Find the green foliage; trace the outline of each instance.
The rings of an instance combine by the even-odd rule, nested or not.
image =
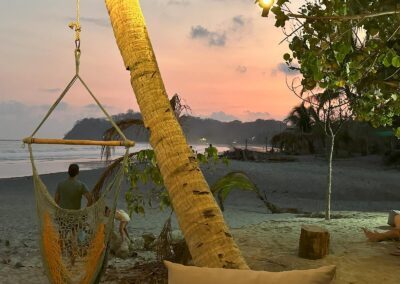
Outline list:
[[[210,146],[205,149],[206,160],[209,161],[209,160],[213,160],[215,164],[219,160],[217,148],[213,146],[210,143]]]
[[[300,7],[297,15],[291,12],[285,1],[278,1],[271,11],[275,14],[277,27],[287,27],[293,25],[293,33],[288,34],[289,46],[291,52],[284,55],[284,59],[289,66],[296,67],[299,63],[302,77],[302,94],[309,91],[327,89],[345,94],[352,110],[358,118],[370,122],[375,126],[389,126],[393,124],[393,118],[400,115],[400,101],[398,97],[400,86],[400,17],[395,14],[379,15],[378,13],[398,10],[400,6],[399,0],[360,0],[354,1],[310,0]],[[370,14],[370,17],[356,16]]]
[[[400,137],[400,128],[399,126],[396,130],[395,135],[398,137]]]
[[[162,210],[166,207],[170,207],[170,202],[164,186],[163,178],[158,168],[153,150],[143,150],[136,153],[131,159],[126,172],[127,179],[129,183],[129,190],[126,192],[125,197],[128,207],[129,213],[144,214],[146,205],[152,207],[155,200],[158,204],[158,207]],[[139,185],[146,185],[151,188],[147,191],[146,191]]]
[[[289,18],[280,8],[279,10],[279,6],[277,6],[272,8],[271,7],[271,11],[275,14],[276,21],[275,26],[278,27],[284,27],[287,20],[288,22]],[[283,2],[282,0],[281,2]]]
[[[160,171],[158,167],[154,152],[155,151],[149,149],[137,152],[132,157],[126,170],[126,174],[129,184],[129,188],[125,195],[125,199],[127,203],[130,216],[134,213],[136,214],[145,215],[145,206],[154,207],[158,207],[161,211],[172,206]],[[221,163],[228,165],[229,161],[226,157],[219,159],[217,148],[211,146],[206,148],[204,154],[198,153],[197,156],[197,161],[203,165],[214,165]]]
[[[231,172],[227,174],[214,183],[210,188],[213,194],[217,196],[218,201],[222,211],[224,208],[223,204],[230,192],[234,189],[238,189],[246,191],[251,191],[259,193],[259,189],[256,186],[244,172],[236,172]]]
[[[161,211],[172,206],[160,172],[156,162],[153,150],[143,150],[134,154],[126,171],[130,186],[128,191],[126,192],[125,197],[130,215],[134,214],[145,215],[145,206],[153,207],[155,200],[157,206]],[[261,194],[256,186],[244,172],[231,172],[218,180],[211,186],[210,190],[217,198],[223,211],[223,204],[230,192],[234,189],[238,189],[255,192],[259,197]],[[197,154],[197,159],[200,164],[207,165],[214,165],[221,163],[228,165],[229,161],[226,157],[219,159],[216,147],[208,147],[203,154]],[[146,186],[152,188],[146,191],[142,186]]]

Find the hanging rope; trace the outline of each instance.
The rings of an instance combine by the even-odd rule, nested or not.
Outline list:
[[[69,24],[69,27],[74,30],[75,30],[75,40],[76,46],[79,50],[81,26],[80,23],[80,0],[77,0],[76,3],[76,21]]]
[[[69,27],[75,31],[75,49],[74,53],[75,57],[75,74],[72,79],[48,111],[45,116],[30,136],[24,139],[23,142],[29,144],[34,143],[33,137],[52,113],[57,106],[62,100],[77,80],[79,80],[104,114],[123,140],[124,140],[124,147],[131,147],[134,145],[133,141],[128,140],[122,131],[118,126],[99,101],[79,74],[80,68],[80,59],[81,55],[80,42],[80,35],[81,31],[80,18],[80,0],[76,0],[76,20],[70,23]]]
[[[111,117],[79,74],[81,53],[80,44],[80,1],[76,0],[76,21],[69,24],[69,27],[75,31],[75,74],[71,80],[47,112],[42,120],[29,137],[23,140],[28,146],[31,161],[39,226],[39,238],[44,267],[51,283],[63,284],[78,283],[83,284],[96,283],[102,268],[104,258],[108,250],[109,237],[114,228],[114,216],[125,171],[129,163],[129,147],[134,146],[134,142],[127,139],[125,135]],[[125,146],[126,150],[119,170],[111,181],[105,187],[100,197],[91,206],[76,210],[70,210],[59,207],[49,192],[46,186],[41,179],[35,165],[32,147],[32,143],[47,144],[101,145],[109,145],[114,146],[118,145]],[[103,141],[81,140],[47,139],[33,138],[58,105],[69,91],[76,81],[80,81],[101,110],[119,134],[123,141]]]

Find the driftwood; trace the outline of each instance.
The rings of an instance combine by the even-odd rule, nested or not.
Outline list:
[[[304,225],[301,229],[301,233],[299,243],[299,256],[303,258],[309,259],[313,259],[313,260],[322,258],[328,254],[329,254],[330,235],[328,231],[318,226],[312,225]]]

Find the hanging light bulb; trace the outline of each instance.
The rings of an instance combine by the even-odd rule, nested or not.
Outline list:
[[[261,8],[266,9],[270,9],[274,2],[274,0],[258,0],[258,3]]]
[[[268,17],[269,12],[274,3],[274,0],[256,0],[256,2],[262,9],[263,7],[262,17]]]

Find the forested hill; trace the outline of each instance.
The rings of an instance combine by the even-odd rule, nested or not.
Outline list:
[[[257,120],[253,122],[241,122],[236,120],[229,122],[222,122],[217,120],[200,118],[191,116],[182,116],[180,121],[187,138],[190,143],[196,143],[202,138],[206,138],[209,143],[224,144],[230,144],[234,141],[243,145],[246,139],[253,138],[252,143],[264,144],[266,138],[271,139],[273,135],[277,134],[285,129],[285,124],[280,121],[270,120]],[[112,126],[105,118],[86,118],[76,122],[73,128],[65,135],[65,139],[102,139],[103,133]],[[125,132],[128,138],[140,142],[148,142],[148,132],[143,126],[134,126],[127,129]],[[116,121],[124,119],[141,118],[139,113],[130,112],[113,116]]]

